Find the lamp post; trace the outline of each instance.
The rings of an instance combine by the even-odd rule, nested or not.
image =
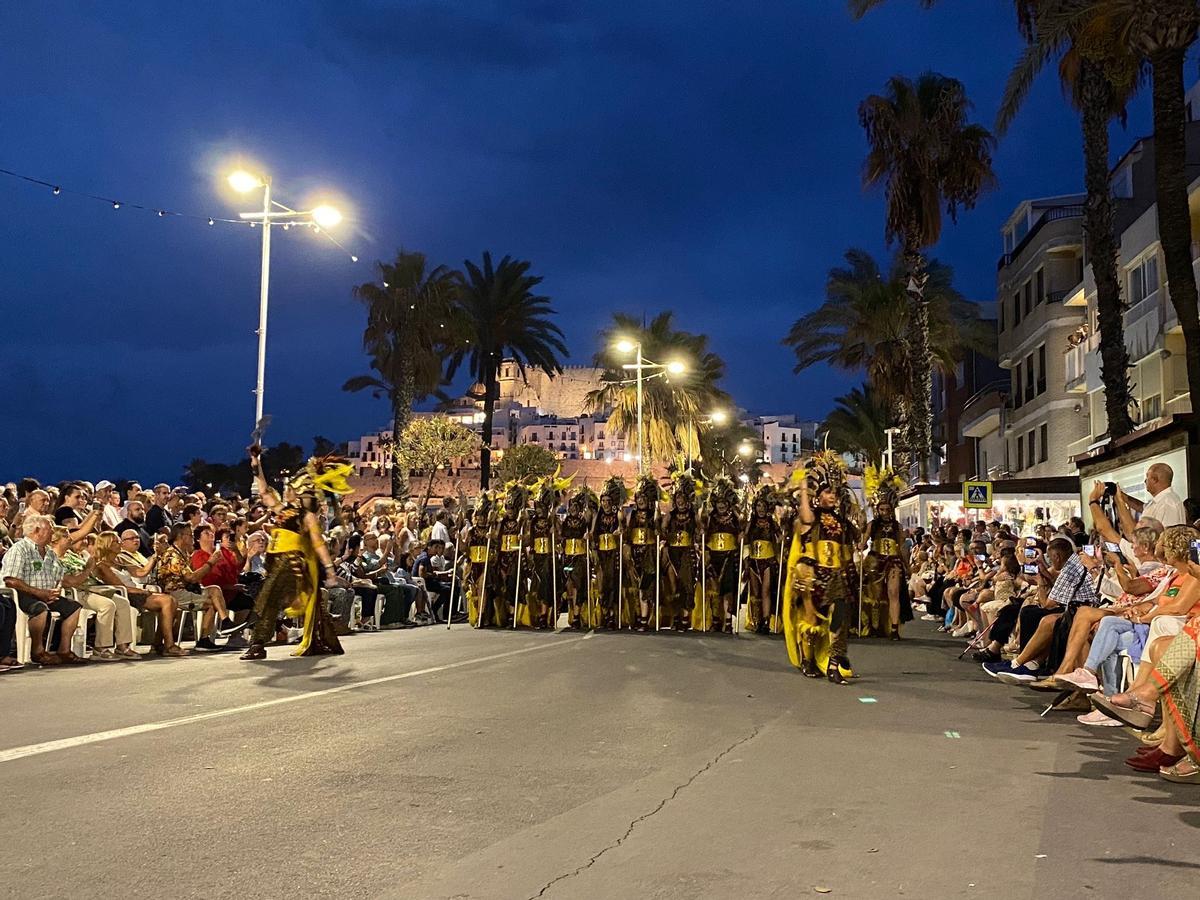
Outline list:
[[[713,425],[720,426],[726,424],[728,420],[728,414],[723,410],[718,410],[713,411],[709,416],[699,418],[696,422],[696,442],[698,447],[699,435],[699,426],[706,425]],[[687,457],[687,469],[690,473],[693,463],[693,459],[691,438],[689,434],[689,439]]]
[[[342,214],[332,206],[320,205],[306,211],[293,210],[271,199],[271,181],[269,176],[253,174],[244,170],[238,170],[228,175],[228,183],[235,191],[245,194],[259,188],[263,189],[263,206],[261,211],[239,213],[240,219],[262,227],[259,323],[257,331],[258,345],[254,427],[257,427],[263,416],[270,266],[270,249],[271,227],[281,223],[286,229],[292,225],[322,228],[332,228],[342,220]]]
[[[636,352],[635,363],[622,365],[623,370],[636,370],[637,424],[638,469],[639,475],[646,473],[644,447],[644,428],[643,419],[644,399],[643,382],[650,378],[664,376],[668,374],[681,374],[686,370],[682,362],[674,361],[664,364],[655,363],[643,357],[641,340],[633,341],[623,338],[616,345],[616,349],[623,353]],[[652,375],[646,376],[642,374],[647,370],[654,370]]]

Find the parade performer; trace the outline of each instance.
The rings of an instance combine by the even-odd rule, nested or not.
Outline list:
[[[850,611],[852,559],[857,529],[854,520],[861,513],[845,479],[845,465],[836,453],[825,451],[814,456],[806,472],[797,471],[799,504],[788,563],[788,577],[784,596],[785,636],[790,661],[809,677],[819,678],[823,673],[833,683],[846,684],[853,673],[847,654]]]
[[[467,598],[469,623],[478,627],[503,624],[498,618],[494,587],[496,576],[494,572],[488,573],[489,562],[494,563],[494,537],[491,519],[492,509],[491,497],[486,493],[481,493],[471,516],[471,525],[467,528],[465,538],[467,550],[464,556],[462,580]]]
[[[525,579],[520,566],[522,549],[525,544],[526,518],[526,507],[528,492],[526,486],[518,482],[512,482],[507,485],[504,493],[502,510],[495,525],[497,551],[495,562],[495,596],[498,621],[503,624],[508,624],[513,616],[509,604],[516,601],[518,590],[518,581]]]
[[[625,504],[627,491],[623,479],[615,474],[607,480],[602,489],[599,500],[600,508],[591,525],[591,545],[595,555],[602,623],[607,628],[614,629],[619,627],[622,604],[620,593],[622,589],[620,582],[621,507]]]
[[[346,460],[333,455],[310,459],[302,472],[285,485],[283,501],[268,484],[261,465],[261,448],[256,444],[249,449],[251,465],[261,501],[272,515],[273,525],[267,549],[266,574],[256,599],[257,620],[249,647],[240,658],[244,660],[261,660],[267,657],[265,645],[274,638],[280,616],[303,619],[302,640],[292,655],[305,656],[343,653],[321,595],[321,586],[334,587],[338,585],[332,559],[322,534],[325,494],[338,495],[352,493],[345,479],[353,470]]]
[[[552,475],[536,484],[533,508],[529,515],[529,526],[530,540],[526,547],[528,568],[531,585],[529,600],[531,605],[529,617],[531,626],[537,628],[555,627],[556,623],[551,620],[558,601],[554,594],[558,576],[557,569],[558,532],[559,522],[555,509],[559,498]]]
[[[704,520],[706,560],[706,578],[708,587],[715,596],[712,630],[722,632],[732,631],[731,617],[736,613],[735,596],[738,590],[738,579],[741,525],[737,510],[737,493],[730,478],[724,474],[715,479],[709,495],[708,510]]]
[[[591,601],[590,574],[590,562],[588,558],[588,534],[599,502],[591,489],[585,486],[575,491],[569,499],[567,512],[561,525],[562,545],[563,600],[569,611],[569,624],[571,628],[593,627],[596,623],[593,618],[594,609]]]
[[[781,533],[779,523],[774,519],[775,490],[770,484],[760,486],[754,497],[743,540],[748,547],[747,567],[749,600],[747,606],[748,626],[760,634],[767,634],[771,632],[772,615],[776,599],[777,573],[781,552],[780,543]]]
[[[869,465],[864,472],[864,488],[875,513],[860,543],[860,550],[866,550],[869,542],[870,550],[864,562],[864,586],[863,595],[864,619],[859,628],[860,636],[888,635],[892,640],[900,640],[901,623],[912,620],[911,602],[907,592],[909,577],[907,556],[904,552],[904,532],[895,516],[895,505],[904,483],[890,467],[881,470]]]
[[[653,476],[646,474],[639,477],[634,492],[634,505],[627,515],[624,534],[626,580],[635,592],[638,611],[636,625],[637,631],[644,632],[648,629],[651,605],[654,601],[658,572],[658,514],[659,488]]]
[[[695,506],[697,483],[690,473],[682,472],[675,475],[671,509],[663,517],[662,527],[666,544],[666,569],[669,606],[666,618],[673,621],[676,631],[686,631],[690,627],[695,596],[696,571],[695,567],[696,539],[698,524]]]

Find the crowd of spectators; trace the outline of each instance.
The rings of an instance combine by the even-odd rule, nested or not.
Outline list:
[[[1076,722],[1089,727],[1132,726],[1142,747],[1124,762],[1136,771],[1154,773],[1174,782],[1200,784],[1196,740],[1200,674],[1196,671],[1200,630],[1200,514],[1172,490],[1173,473],[1167,465],[1154,463],[1147,471],[1145,487],[1151,499],[1143,503],[1110,483],[1095,482],[1089,496],[1091,531],[1078,516],[1057,527],[1043,523],[1022,534],[1000,521],[934,527],[910,532],[910,590],[916,613],[942,631],[970,641],[966,650],[997,683],[1047,693],[1047,711],[1072,711]]]
[[[29,477],[0,490],[0,671],[19,670],[17,641],[29,640],[28,663],[38,666],[80,666],[92,661],[131,661],[144,657],[137,645],[144,643],[152,654],[173,657],[245,647],[244,631],[253,623],[255,599],[264,577],[271,523],[266,511],[254,498],[213,494],[159,483],[146,491],[138,483],[68,482],[46,487]],[[422,515],[414,502],[372,501],[360,509],[348,504],[326,532],[340,584],[328,590],[328,605],[340,633],[429,625],[452,616],[449,556],[461,501],[446,497],[436,511]],[[284,642],[296,636],[282,622],[277,638]],[[179,642],[191,625],[193,647],[186,649]]]

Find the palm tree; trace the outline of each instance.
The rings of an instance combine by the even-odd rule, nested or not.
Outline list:
[[[861,387],[853,388],[850,392],[835,399],[836,406],[827,416],[822,426],[827,444],[834,449],[863,455],[868,463],[878,466],[882,464],[886,448],[886,431],[890,410],[874,387],[869,383]]]
[[[355,376],[342,385],[344,390],[354,392],[370,388],[377,397],[388,397],[392,409],[392,448],[399,446],[399,437],[411,419],[414,404],[440,391],[443,361],[456,340],[450,306],[455,287],[452,274],[444,265],[428,270],[425,254],[400,249],[393,264],[377,263],[380,282],[368,282],[354,287],[354,296],[367,307],[368,317],[362,343],[375,374]],[[408,475],[404,467],[394,462],[391,468],[391,488],[394,499],[408,496]]]
[[[564,370],[560,358],[569,355],[561,331],[551,318],[554,314],[549,298],[535,294],[534,290],[544,279],[529,274],[531,263],[506,256],[494,267],[490,252],[483,252],[482,267],[464,260],[465,274],[458,274],[455,298],[455,314],[466,337],[449,359],[446,374],[451,379],[465,359],[468,371],[477,383],[471,394],[484,402],[484,420],[482,424],[481,489],[487,489],[490,480],[491,446],[495,405],[499,391],[498,373],[501,360],[511,357],[523,375],[529,367],[555,376]]]
[[[1043,23],[1060,21],[1063,9],[1077,7],[1079,0],[1018,0],[1018,28],[1029,44],[1010,76],[997,118],[996,133],[1003,134],[1009,127],[1041,67],[1060,55],[1059,74],[1065,92],[1081,114],[1086,194],[1084,229],[1096,285],[1102,380],[1104,385],[1109,436],[1118,439],[1135,428],[1130,412],[1129,357],[1124,339],[1123,304],[1118,267],[1119,248],[1114,231],[1114,206],[1109,173],[1109,126],[1114,117],[1124,122],[1127,104],[1139,86],[1141,66],[1132,53],[1122,46],[1118,34],[1110,27],[1104,35],[1098,26],[1084,39],[1081,27],[1051,29]]]
[[[907,289],[912,307],[906,335],[911,355],[911,410],[904,445],[917,456],[919,480],[927,481],[931,442],[931,359],[926,286],[928,275],[923,252],[941,238],[943,209],[953,222],[960,208],[972,208],[982,192],[993,185],[992,156],[995,140],[984,127],[966,121],[972,106],[960,81],[934,73],[925,73],[914,81],[897,75],[889,80],[885,94],[868,96],[859,106],[859,115],[870,145],[863,176],[865,186],[883,186],[886,201],[885,238],[900,245],[908,275]]]
[[[643,418],[646,446],[643,450],[648,461],[668,462],[680,454],[698,459],[702,450],[697,436],[701,419],[718,409],[726,409],[731,403],[730,396],[717,386],[725,371],[725,362],[708,347],[708,336],[679,330],[674,327],[674,312],[666,311],[658,314],[646,325],[640,318],[624,313],[614,313],[612,325],[601,333],[601,349],[595,356],[595,364],[605,370],[603,387],[588,394],[585,407],[592,413],[611,410],[610,424],[620,433],[631,435],[637,432],[637,405],[636,384],[629,371],[621,368],[631,360],[614,348],[619,340],[640,341],[644,358],[663,365],[677,360],[686,367],[683,373],[643,379]]]
[[[909,420],[911,376],[907,340],[913,308],[907,292],[908,268],[901,254],[896,256],[886,276],[869,252],[853,248],[845,254],[847,266],[832,268],[827,279],[824,304],[794,322],[783,342],[796,352],[796,373],[821,362],[845,371],[864,372],[877,400],[888,411],[883,424],[903,426]],[[968,350],[994,355],[994,331],[980,318],[977,304],[967,300],[953,287],[953,269],[931,259],[924,266],[927,277],[924,294],[928,310],[929,345],[933,367],[947,373]]]

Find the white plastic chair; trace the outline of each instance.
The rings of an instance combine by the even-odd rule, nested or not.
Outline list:
[[[15,632],[18,662],[24,664],[29,663],[31,658],[31,638],[28,627],[29,618],[21,609],[15,589],[0,586],[0,593],[11,598],[16,614]],[[53,623],[59,619],[58,613],[51,611],[49,626],[45,631],[46,641],[43,650],[48,650],[53,629]]]

